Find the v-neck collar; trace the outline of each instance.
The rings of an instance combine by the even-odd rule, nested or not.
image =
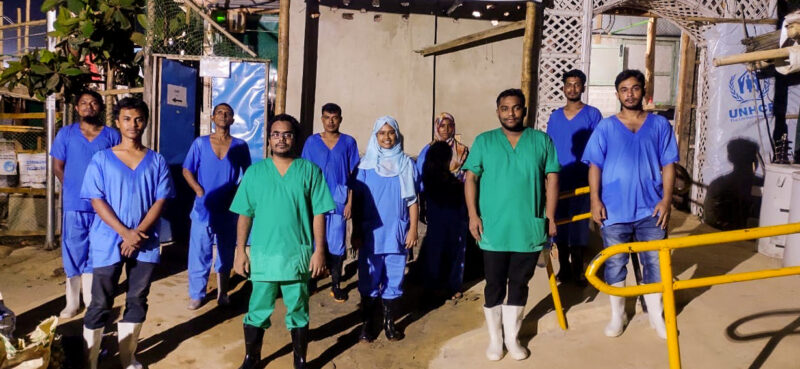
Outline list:
[[[212,154],[218,161],[222,161],[226,159],[228,156],[233,145],[233,137],[231,137],[231,141],[226,151],[225,150],[225,155],[221,158],[217,156],[216,152],[214,152],[213,147],[213,145],[210,140],[211,140],[211,136],[209,134],[207,140],[206,140],[208,144]]]
[[[107,128],[107,126],[103,125],[100,131],[92,140],[89,140],[83,133],[81,129],[81,123],[80,120],[77,124],[77,129],[79,136],[83,138],[83,139],[86,143],[90,144],[94,143],[94,141],[100,138],[100,137]]]
[[[147,150],[145,154],[142,158],[136,165],[134,168],[129,167],[126,163],[121,160],[113,151],[112,149],[108,149],[110,153],[115,159],[115,160],[125,168],[126,168],[132,172],[136,172],[142,165],[148,158],[151,153],[152,150],[147,149]]]
[[[285,179],[287,175],[291,172],[293,168],[295,163],[298,159],[299,158],[294,158],[287,168],[285,173],[282,176],[281,174],[272,158],[271,157],[269,161],[271,165],[271,166],[276,173],[279,177],[281,179]]]
[[[336,142],[333,147],[328,147],[328,146],[325,142],[325,141],[321,134],[317,134],[318,137],[322,144],[328,151],[329,152],[333,152],[334,150],[339,144],[342,140],[342,133],[340,133],[338,138]]]
[[[649,121],[652,114],[648,112],[642,124],[636,132],[634,132],[629,128],[620,120],[616,114],[612,115],[613,119],[623,130],[632,135],[635,136],[642,132],[648,124]]]
[[[509,152],[515,153],[519,147],[522,142],[523,139],[529,130],[529,127],[525,127],[520,135],[520,136],[517,142],[516,146],[512,146],[511,143],[508,138],[505,134],[502,127],[498,129],[500,134],[501,138],[505,144],[505,147],[511,151]]]
[[[571,118],[567,118],[565,110],[562,106],[561,111],[561,112],[564,117],[565,120],[570,123],[572,122],[580,115],[586,110],[587,104],[584,104],[582,108]]]

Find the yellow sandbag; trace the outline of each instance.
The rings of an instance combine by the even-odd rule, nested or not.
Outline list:
[[[11,342],[5,336],[0,335],[4,352],[3,359],[0,359],[0,369],[47,369],[50,361],[51,346],[55,335],[55,331],[58,324],[58,318],[53,316],[40,323],[32,333],[28,335],[28,342],[20,338],[15,344]]]

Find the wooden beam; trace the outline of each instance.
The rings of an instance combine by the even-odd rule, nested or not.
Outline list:
[[[34,26],[42,25],[46,25],[46,20],[33,20],[35,21],[17,23],[13,24],[4,25],[0,26],[0,31],[8,29],[19,29],[23,27]],[[2,34],[1,31],[0,34]]]
[[[44,132],[44,128],[37,126],[4,125],[0,125],[0,132],[21,133],[40,133]],[[0,119],[45,119],[43,111],[42,113],[8,113],[0,114]],[[37,115],[35,117],[30,115]]]
[[[730,55],[716,58],[713,61],[714,66],[721,66],[744,63],[754,62],[758,61],[788,58],[791,51],[800,49],[800,46],[792,46],[790,47],[758,51],[746,53]]]
[[[289,44],[290,0],[280,0],[279,26],[278,39],[278,54],[277,77],[277,83],[275,105],[275,114],[285,114],[286,100],[287,80],[288,74]]]
[[[536,89],[538,84],[536,79],[538,75],[536,71],[538,67],[538,55],[535,48],[536,30],[536,5],[532,2],[526,2],[526,19],[524,20],[523,53],[521,84],[521,88],[526,99],[525,106],[528,107],[528,112],[523,123],[527,126],[534,126],[536,122],[536,111],[534,107],[536,102]]]
[[[654,90],[655,64],[655,60],[657,24],[657,18],[650,18],[647,27],[647,39],[645,59],[645,92],[644,103],[645,105],[653,103]]]
[[[507,36],[525,29],[526,21],[525,20],[495,27],[457,38],[447,42],[426,47],[415,51],[425,57],[429,56],[442,54],[469,47],[487,40],[500,37]]]
[[[694,86],[694,78],[696,63],[696,57],[697,51],[694,43],[686,32],[682,32],[681,38],[678,83],[678,93],[675,112],[675,132],[678,144],[681,163],[685,168],[689,159],[687,155],[689,147],[690,135],[690,127]]]
[[[715,23],[737,23],[760,24],[770,24],[774,25],[777,24],[777,19],[763,18],[765,19],[752,19],[730,18],[699,17],[685,17],[684,20],[692,22]]]
[[[234,37],[217,23],[201,9],[191,0],[187,0],[182,3],[189,7],[208,23],[214,29],[236,45],[242,49],[252,57],[256,57],[258,55],[250,49],[250,48]]]
[[[3,13],[3,3],[4,2],[0,1],[0,55],[4,55],[4,43],[3,45],[4,35],[2,29],[3,29],[4,17],[1,16],[5,13]]]
[[[24,35],[25,33],[24,44],[24,48],[27,52],[29,49],[29,44],[30,26],[28,25],[30,22],[30,8],[31,2],[30,0],[26,0],[25,21],[26,25],[25,26],[25,30]]]
[[[102,96],[114,95],[125,94],[133,94],[144,93],[145,89],[144,87],[134,87],[136,88],[114,89],[107,90],[101,91],[96,91]]]

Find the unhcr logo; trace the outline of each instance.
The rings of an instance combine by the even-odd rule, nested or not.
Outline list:
[[[755,118],[757,114],[765,112],[772,114],[773,106],[769,92],[770,87],[770,80],[766,79],[760,80],[761,88],[766,104],[761,104],[761,94],[758,89],[756,79],[753,73],[746,71],[740,74],[736,74],[732,75],[729,81],[729,90],[731,97],[739,103],[738,106],[728,110],[730,118],[732,122]]]

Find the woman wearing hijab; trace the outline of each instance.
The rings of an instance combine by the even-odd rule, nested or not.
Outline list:
[[[434,132],[434,140],[422,149],[417,158],[417,172],[422,174],[427,152],[433,143],[440,141],[446,142],[451,149],[452,153],[449,168],[451,173],[463,183],[464,177],[464,173],[461,168],[469,153],[468,147],[455,139],[455,118],[449,113],[444,112],[438,115],[434,122],[435,129]]]
[[[371,318],[379,300],[382,301],[384,321],[383,326],[386,337],[391,341],[402,339],[402,333],[395,330],[394,321],[398,301],[402,294],[402,285],[408,249],[415,247],[418,238],[417,225],[419,214],[416,190],[417,176],[413,160],[402,151],[402,139],[397,121],[389,115],[376,119],[368,144],[367,151],[361,161],[354,186],[353,229],[351,244],[359,249],[359,291],[361,295],[361,315],[363,324],[359,340],[367,342],[373,341]]]

